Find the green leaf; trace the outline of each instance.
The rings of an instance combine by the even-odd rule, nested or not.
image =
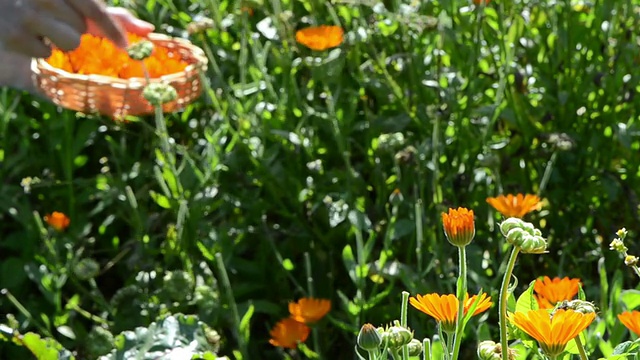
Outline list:
[[[640,306],[640,290],[630,289],[631,290],[626,290],[622,291],[620,297],[620,301],[625,305],[627,310],[633,310]]]
[[[539,309],[537,301],[533,293],[535,280],[529,283],[529,285],[526,291],[521,294],[516,303],[515,312],[521,312],[525,313],[529,311]]]
[[[239,325],[239,331],[240,335],[244,340],[246,344],[249,340],[250,336],[250,323],[253,313],[254,315],[255,308],[253,304],[251,304],[242,318]]]
[[[165,196],[156,192],[151,190],[150,193],[149,191],[151,197],[156,203],[158,205],[163,208],[167,209],[171,209],[171,205],[169,199]]]
[[[138,327],[133,330],[123,332],[115,337],[115,348],[110,354],[103,356],[100,360],[123,360],[128,359],[151,360],[168,360],[177,358],[190,359],[197,355],[202,356],[208,352],[217,352],[217,344],[211,344],[206,340],[217,336],[211,333],[216,331],[209,328],[195,316],[179,314],[175,314],[161,319],[152,323],[147,327]]]

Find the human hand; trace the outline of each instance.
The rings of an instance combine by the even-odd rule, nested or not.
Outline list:
[[[1,0],[0,9],[3,19],[0,23],[0,48],[14,53],[37,58],[49,57],[52,48],[43,41],[44,36],[54,45],[64,51],[74,50],[79,45],[81,35],[90,30],[112,40],[118,46],[124,48],[128,45],[124,27],[119,20],[123,20],[130,25],[135,23],[133,16],[124,10],[109,10],[101,0]],[[140,25],[132,26],[137,29]]]
[[[31,57],[22,53],[9,51],[0,49],[0,86],[7,86],[20,89],[25,90],[34,94],[39,94],[31,78]],[[133,14],[123,8],[109,7],[106,12],[126,31],[141,36],[145,36],[154,30],[154,26],[151,24],[136,18]],[[92,21],[88,21],[86,31],[89,33],[100,36],[104,34],[99,25]],[[8,0],[0,0],[1,3]],[[0,4],[1,9],[4,4]]]

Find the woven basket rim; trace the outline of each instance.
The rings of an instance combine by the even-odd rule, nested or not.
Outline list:
[[[89,82],[117,87],[119,85],[131,89],[141,88],[145,87],[148,83],[147,79],[143,77],[134,77],[126,79],[104,75],[90,74],[90,75],[71,73],[55,67],[51,65],[43,58],[33,58],[31,64],[31,70],[35,76],[42,76],[41,68],[52,73],[47,77],[56,76],[79,82]],[[148,79],[152,82],[167,82],[178,81],[184,78],[184,75],[192,71],[207,65],[208,60],[203,51],[186,39],[171,37],[163,34],[155,33],[151,33],[146,37],[153,42],[167,42],[178,43],[183,47],[188,48],[197,62],[189,64],[183,71],[177,73],[164,75],[160,77]]]

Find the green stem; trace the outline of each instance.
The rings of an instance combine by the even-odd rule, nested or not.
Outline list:
[[[582,360],[588,360],[587,354],[585,349],[580,339],[580,334],[578,334],[578,335],[575,339],[576,344],[579,352],[580,358]]]
[[[508,292],[509,284],[515,264],[520,248],[515,246],[514,246],[507,264],[507,268],[504,274],[503,280],[501,285],[499,303],[499,314],[500,336],[502,351],[502,360],[508,360],[508,339],[506,317],[507,310]]]
[[[233,327],[236,339],[243,359],[249,359],[248,355],[247,346],[244,339],[239,332],[241,319],[240,318],[228,275],[225,267],[223,258],[221,253],[216,253],[215,256],[221,282],[227,298],[227,302],[232,314]]]
[[[407,328],[407,320],[408,306],[409,292],[403,290],[402,295],[401,316],[400,323],[401,327]],[[402,359],[409,359],[408,345],[406,344],[402,346]]]
[[[431,343],[430,339],[426,338],[423,341],[423,360],[431,360],[432,356]]]
[[[446,332],[447,336],[447,344],[446,349],[447,347],[447,359],[450,359],[453,351],[453,347],[454,341],[452,341],[455,334],[455,333],[450,332]]]
[[[311,259],[308,251],[304,253],[306,275],[307,277],[307,289],[309,297],[314,298],[314,285],[313,287],[314,282],[312,272]],[[319,345],[318,329],[315,326],[312,330],[312,335],[314,347],[314,351],[318,354],[319,358],[322,358],[321,353],[321,348]]]
[[[459,355],[460,347],[464,330],[464,308],[465,296],[467,293],[467,275],[466,252],[464,246],[458,246],[459,258],[459,274],[457,294],[458,302],[458,310],[456,330],[456,334],[454,342],[453,353],[452,359],[457,360]]]

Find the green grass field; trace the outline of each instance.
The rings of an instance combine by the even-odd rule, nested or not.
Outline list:
[[[38,359],[96,359],[120,346],[138,349],[140,357],[117,355],[109,359],[158,359],[144,343],[171,349],[166,333],[177,329],[166,321],[178,319],[179,329],[197,338],[195,317],[209,328],[197,342],[210,351],[205,360],[227,355],[231,359],[355,359],[356,336],[364,323],[382,326],[400,318],[401,294],[456,293],[459,254],[444,236],[441,213],[461,206],[475,211],[475,239],[467,248],[469,293],[485,290],[494,300],[494,307],[469,321],[459,359],[474,359],[479,340],[499,340],[497,298],[509,252],[497,225],[505,218],[486,203],[486,198],[509,193],[539,194],[544,206],[526,216],[549,242],[546,255],[519,255],[514,272],[516,298],[539,276],[580,278],[586,298],[598,307],[598,317],[583,335],[590,360],[611,356],[618,343],[635,339],[615,317],[640,305],[637,276],[609,246],[619,228],[626,227],[629,253],[639,254],[640,124],[640,2],[633,0],[579,2],[572,0],[495,0],[483,7],[468,0],[401,1],[349,0],[253,1],[201,0],[114,1],[154,24],[158,33],[187,38],[205,51],[209,60],[204,94],[182,112],[117,121],[61,109],[45,100],[9,89],[0,90],[0,325],[0,359],[28,359],[51,338],[60,349],[43,351]],[[306,296],[331,300],[330,313],[312,327],[312,334],[297,351],[270,345],[270,329],[288,314],[288,304]],[[313,25],[338,25],[345,30],[341,45],[319,52],[296,42],[296,30]],[[436,321],[409,306],[408,322],[417,339],[430,338],[438,345]],[[54,231],[42,218],[56,210],[69,216],[70,226],[63,232]],[[204,17],[214,20],[211,28],[192,35],[185,32],[189,24]],[[155,324],[166,324],[127,339],[112,336]],[[543,359],[519,343],[519,359]]]

